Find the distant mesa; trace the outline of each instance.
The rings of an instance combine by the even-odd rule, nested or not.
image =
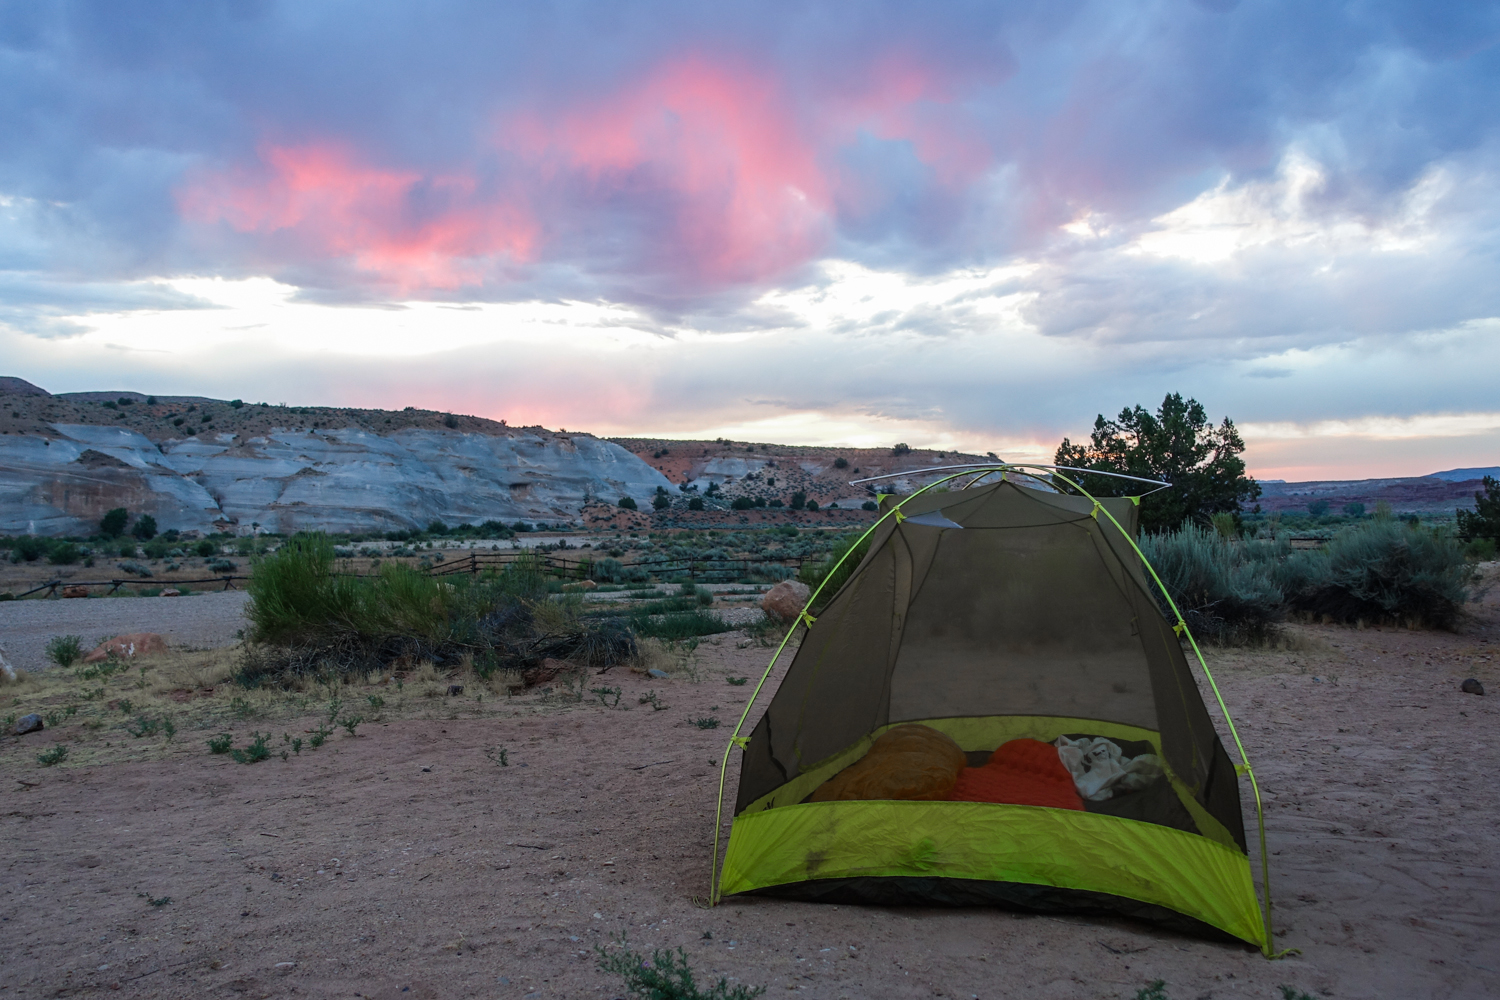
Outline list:
[[[1500,478],[1500,465],[1491,467],[1465,468],[1448,470],[1431,474],[1431,478],[1441,479],[1452,482],[1463,482],[1481,480],[1487,476]]]

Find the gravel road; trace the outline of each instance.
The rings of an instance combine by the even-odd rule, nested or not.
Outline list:
[[[38,670],[48,666],[44,653],[47,642],[55,635],[78,634],[90,650],[99,639],[132,632],[154,632],[163,635],[171,646],[210,647],[234,644],[236,631],[246,626],[241,612],[249,595],[240,590],[183,597],[162,597],[28,600],[0,602],[0,646],[4,647],[7,658],[17,669]]]

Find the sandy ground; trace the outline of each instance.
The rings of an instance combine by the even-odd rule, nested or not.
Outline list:
[[[243,590],[178,597],[134,597],[0,601],[0,641],[10,662],[18,669],[37,670],[48,667],[44,652],[47,642],[56,635],[76,634],[83,637],[86,647],[92,649],[98,640],[129,632],[155,632],[163,635],[172,646],[202,648],[222,646],[236,642],[236,632],[246,626],[241,611],[248,596]]]
[[[723,680],[759,671],[769,652],[731,633],[698,647],[693,675],[662,681],[622,674],[607,679],[625,689],[621,707],[543,704],[536,694],[513,700],[493,719],[437,718],[365,725],[355,738],[340,732],[320,752],[246,766],[206,753],[199,733],[182,734],[163,760],[41,768],[34,757],[57,732],[3,741],[3,901],[0,996],[93,996],[339,998],[624,997],[620,981],[596,970],[592,947],[625,934],[634,948],[685,947],[699,973],[815,998],[1127,997],[1159,978],[1172,998],[1280,997],[1281,983],[1318,997],[1475,997],[1500,995],[1497,919],[1500,740],[1497,699],[1459,693],[1460,680],[1475,675],[1496,691],[1500,612],[1492,598],[1458,634],[1307,626],[1291,628],[1295,648],[1215,655],[1216,671],[1266,791],[1279,944],[1303,953],[1274,963],[1246,948],[1203,941],[1122,920],[1025,916],[989,909],[879,909],[737,898],[705,910],[717,765],[730,722],[751,690]],[[660,712],[638,702],[649,687],[670,707]],[[701,730],[692,719],[722,717],[726,728]]]

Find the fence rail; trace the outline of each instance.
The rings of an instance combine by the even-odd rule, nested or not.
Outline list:
[[[691,578],[709,572],[750,572],[754,566],[780,565],[793,570],[799,569],[808,557],[786,556],[749,556],[740,558],[717,558],[661,557],[622,563],[625,569],[641,568],[658,573],[687,573]],[[520,559],[538,555],[524,550],[507,550],[482,553],[470,553],[468,557],[452,560],[431,566],[427,571],[431,576],[444,576],[468,573],[472,575],[491,569],[502,569]],[[574,558],[547,553],[539,555],[539,561],[544,568],[568,578],[583,579],[587,577],[589,569],[601,562],[601,558],[581,556]]]
[[[15,596],[20,599],[45,590],[49,592],[48,596],[55,596],[58,588],[70,588],[109,587],[108,593],[113,593],[125,584],[142,582],[141,580],[121,578],[104,581],[84,581],[56,579],[42,584]],[[223,583],[225,591],[235,589],[233,581],[247,581],[249,576],[224,575],[215,577],[162,581],[162,587],[173,587],[178,584]]]

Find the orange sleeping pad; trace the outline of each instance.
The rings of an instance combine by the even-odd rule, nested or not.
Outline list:
[[[1054,746],[1034,739],[1015,739],[1000,746],[982,767],[964,767],[949,796],[949,800],[1023,804],[1077,810],[1084,808],[1070,773],[1062,763]]]

